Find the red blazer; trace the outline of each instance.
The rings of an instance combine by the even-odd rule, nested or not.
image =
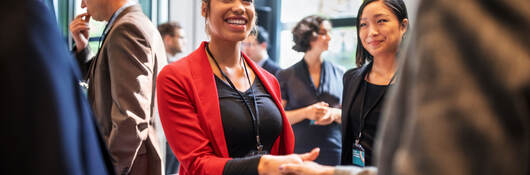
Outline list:
[[[205,42],[203,42],[199,48],[186,57],[176,62],[167,65],[159,74],[157,81],[158,104],[159,112],[165,134],[172,149],[181,164],[179,173],[183,175],[211,174],[216,175],[222,174],[226,162],[230,160],[221,119],[218,96],[213,72],[212,72],[205,49]],[[270,93],[277,106],[280,110],[283,120],[283,129],[280,135],[272,147],[271,154],[276,155],[282,155],[291,154],[294,149],[294,137],[292,129],[286,117],[280,101],[281,97],[280,88],[278,83],[274,76],[255,65],[255,63],[248,59],[246,55],[243,55],[245,59],[257,76],[262,82],[268,93]],[[255,140],[249,140],[250,143]]]

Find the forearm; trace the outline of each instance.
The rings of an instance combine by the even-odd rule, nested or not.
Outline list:
[[[87,47],[81,50],[82,51],[77,51],[77,47],[74,47],[72,51],[74,53],[77,62],[81,71],[83,78],[87,75],[91,64],[93,59],[90,59],[89,57],[90,53],[90,49]]]
[[[302,108],[301,108],[293,110],[285,111],[286,116],[290,124],[293,125],[302,121],[307,118],[307,112],[306,114],[305,109],[308,107],[304,107]]]
[[[336,175],[376,175],[377,173],[377,168],[373,167],[367,167],[361,168],[353,166],[336,166],[334,169],[333,174]]]
[[[227,161],[227,162],[224,167],[223,171],[223,175],[227,175],[246,174],[258,174],[258,168],[261,157],[262,156],[253,156],[251,157],[235,158]]]

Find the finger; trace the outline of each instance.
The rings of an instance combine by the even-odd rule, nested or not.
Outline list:
[[[90,22],[91,16],[87,14],[84,19],[83,21],[87,23],[89,23]]]
[[[311,161],[315,160],[318,156],[320,151],[320,148],[316,147],[318,148],[314,148],[311,152],[302,154],[301,153],[300,158],[304,161]]]
[[[75,19],[81,19],[83,17],[89,16],[87,12],[83,13],[82,13],[76,16]]]
[[[71,29],[72,33],[84,32],[88,32],[90,28],[91,27],[85,26],[79,25],[81,26],[76,26]]]
[[[331,121],[333,121],[331,117],[326,116],[324,117],[323,117],[319,120],[315,122],[315,124],[320,125],[327,125],[331,123],[333,122]]]

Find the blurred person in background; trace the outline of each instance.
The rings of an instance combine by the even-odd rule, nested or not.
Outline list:
[[[164,42],[165,47],[167,56],[167,63],[171,63],[178,60],[180,58],[179,54],[183,52],[186,46],[187,42],[186,35],[180,23],[176,22],[168,22],[159,25],[158,30],[160,33]]]
[[[245,54],[258,65],[272,74],[276,76],[281,69],[276,63],[272,60],[267,52],[267,49],[269,45],[269,36],[267,31],[262,27],[258,25],[250,34],[242,43],[242,49]]]
[[[168,64],[169,63],[176,61],[180,58],[179,54],[182,53],[185,46],[187,42],[186,40],[185,33],[182,28],[179,22],[169,22],[161,24],[157,27],[162,37],[166,50]],[[173,152],[170,147],[164,134],[161,136],[159,135],[162,144],[165,145],[165,168],[166,174],[177,174],[178,172],[179,163]]]
[[[58,28],[56,19],[51,10],[47,8],[43,1],[37,0],[22,0],[18,1],[4,1],[0,7],[0,24],[7,27],[0,28],[0,56],[0,72],[2,76],[0,116],[4,125],[1,129],[2,145],[1,153],[3,162],[0,166],[0,174],[66,174],[79,175],[83,174],[96,175],[114,174],[113,166],[102,137],[99,133],[98,128],[85,95],[80,85],[81,75],[77,64],[69,53],[65,41]]]
[[[318,16],[308,16],[301,20],[292,31],[295,44],[293,48],[295,51],[304,52],[304,56],[302,60],[290,67],[280,72],[278,76],[282,92],[282,103],[285,108],[287,117],[294,130],[296,142],[295,147],[295,153],[304,153],[309,151],[316,147],[321,148],[320,155],[316,162],[327,165],[336,165],[340,163],[341,140],[340,126],[341,116],[342,80],[343,70],[330,62],[326,61],[322,55],[323,52],[328,50],[330,39],[331,22],[322,17]]]

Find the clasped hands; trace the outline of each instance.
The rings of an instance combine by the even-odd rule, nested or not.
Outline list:
[[[319,175],[329,175],[333,174],[334,169],[332,167],[320,165],[312,161],[318,157],[320,149],[315,147],[311,152],[303,154],[292,154],[283,156],[265,155],[261,157],[260,162],[258,166],[258,171],[260,175],[294,175],[298,174]]]
[[[318,102],[306,107],[306,111],[308,115],[307,118],[314,121],[316,125],[328,125],[334,122],[341,123],[341,110],[337,108],[335,108],[329,107],[329,104],[324,102]]]

